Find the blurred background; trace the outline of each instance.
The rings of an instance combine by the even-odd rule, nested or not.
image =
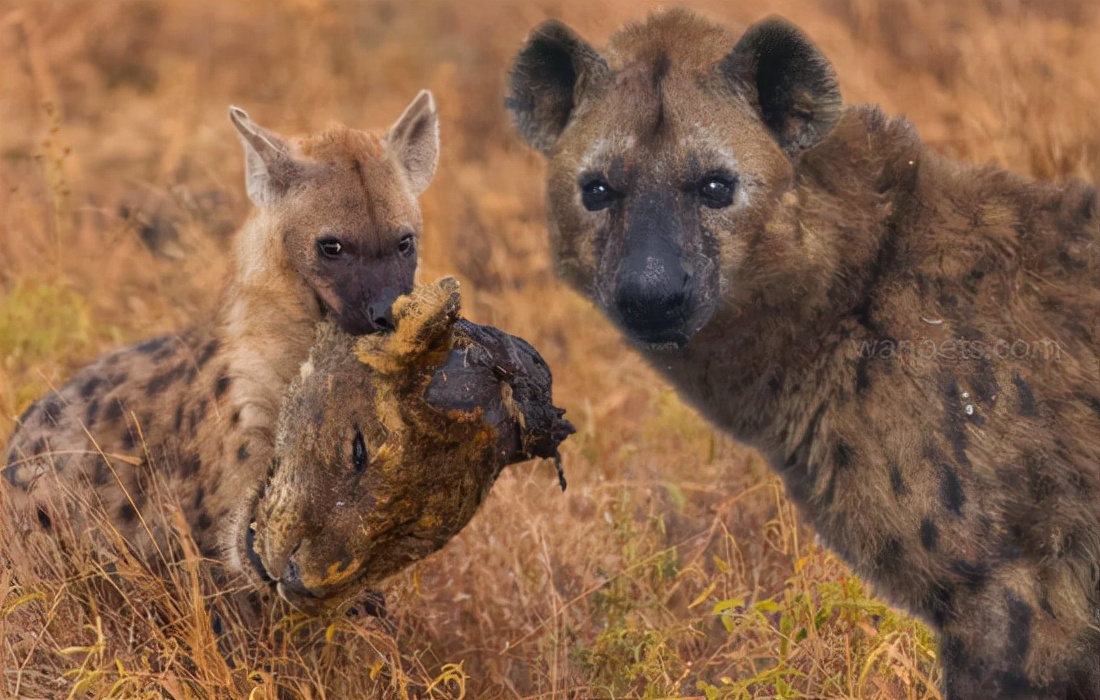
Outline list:
[[[598,47],[625,21],[640,20],[660,3],[634,0],[378,0],[0,0],[0,442],[28,403],[98,354],[125,342],[181,328],[210,316],[228,266],[229,238],[248,213],[241,148],[226,115],[228,104],[241,105],[258,122],[285,135],[320,130],[333,121],[361,128],[386,128],[421,87],[434,91],[442,116],[442,156],[437,176],[423,199],[422,281],[453,273],[463,281],[464,315],[531,340],[555,371],[555,398],[579,430],[562,452],[570,489],[558,493],[552,464],[511,467],[471,525],[443,551],[390,582],[386,590],[395,631],[370,620],[323,625],[296,637],[274,632],[235,632],[250,658],[235,666],[215,652],[202,600],[183,612],[197,619],[185,634],[145,615],[146,605],[191,594],[139,583],[123,592],[133,609],[110,608],[111,592],[83,584],[97,569],[59,568],[54,575],[21,571],[0,534],[0,697],[469,697],[473,698],[778,697],[937,698],[934,646],[925,628],[870,597],[872,592],[815,543],[758,457],[713,432],[632,354],[596,310],[552,279],[545,237],[543,163],[515,134],[503,106],[506,70],[529,29],[549,16],[564,20]],[[877,102],[888,115],[907,114],[931,149],[972,163],[993,163],[1039,179],[1100,181],[1100,5],[1093,0],[700,0],[686,4],[736,30],[775,12],[802,26],[835,64],[846,103]]]

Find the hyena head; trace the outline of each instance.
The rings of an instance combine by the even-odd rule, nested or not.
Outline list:
[[[832,66],[797,28],[776,17],[754,24],[737,41],[723,29],[681,9],[651,16],[645,25],[629,25],[613,37],[604,56],[562,23],[550,20],[536,28],[517,55],[510,76],[509,106],[522,137],[548,158],[548,203],[552,249],[559,276],[590,297],[634,340],[643,346],[681,346],[708,323],[722,299],[753,297],[755,281],[768,272],[761,269],[762,237],[792,179],[799,154],[824,139],[837,119],[841,101]]]
[[[273,260],[302,281],[308,302],[315,305],[320,315],[331,316],[344,331],[357,335],[393,328],[391,307],[395,298],[412,290],[418,259],[417,247],[422,223],[417,198],[427,188],[437,165],[439,145],[438,120],[433,97],[423,90],[384,135],[337,127],[315,135],[286,140],[251,121],[243,110],[232,106],[229,114],[241,137],[245,150],[247,191],[263,219],[239,245],[238,262],[247,278],[251,272],[263,276]]]

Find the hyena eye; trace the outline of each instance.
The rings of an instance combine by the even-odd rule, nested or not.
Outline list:
[[[317,238],[316,245],[319,254],[323,257],[331,259],[339,258],[343,250],[343,246],[340,240],[332,237]]]
[[[582,201],[586,209],[590,211],[597,211],[606,208],[612,204],[617,197],[618,193],[613,190],[607,182],[597,178],[589,181],[581,185],[582,195]]]
[[[411,254],[415,248],[415,240],[413,234],[407,234],[400,239],[397,247],[400,254],[405,255]]]
[[[716,209],[728,207],[732,204],[735,185],[735,180],[724,177],[712,176],[704,179],[699,186],[699,194],[705,206]]]
[[[352,444],[352,464],[357,474],[365,471],[367,465],[368,457],[364,440],[360,430],[357,427]]]

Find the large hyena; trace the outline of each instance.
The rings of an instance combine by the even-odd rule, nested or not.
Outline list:
[[[178,498],[196,541],[204,553],[224,560],[230,573],[243,573],[260,585],[263,577],[249,564],[246,543],[252,505],[271,464],[275,424],[284,390],[308,354],[318,322],[329,316],[345,331],[356,334],[393,328],[390,304],[413,287],[421,219],[417,198],[434,174],[438,152],[438,119],[432,95],[424,90],[385,134],[334,127],[322,133],[287,141],[252,122],[241,109],[231,108],[230,117],[242,137],[246,159],[246,186],[257,211],[236,235],[234,267],[215,319],[178,334],[158,338],[107,354],[75,374],[66,385],[36,402],[21,417],[9,444],[0,491],[11,515],[24,528],[51,528],[57,518],[78,518],[77,496],[100,502],[127,543],[148,554],[156,540],[153,488],[163,485]]]
[[[558,21],[538,26],[514,60],[509,105],[523,137],[547,156],[550,239],[559,275],[596,302],[642,353],[708,420],[763,453],[821,537],[889,600],[921,616],[938,630],[948,698],[1099,698],[1100,690],[1100,230],[1096,188],[1079,182],[1063,187],[1031,182],[1001,171],[955,164],[926,149],[905,119],[888,119],[874,106],[843,107],[831,64],[797,28],[776,17],[753,25],[739,38],[685,11],[672,11],[617,32],[603,55]]]

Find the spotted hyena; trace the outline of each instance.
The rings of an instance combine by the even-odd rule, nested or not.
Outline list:
[[[391,330],[393,299],[413,288],[421,220],[417,198],[434,174],[438,151],[438,120],[432,95],[424,91],[385,134],[340,128],[288,141],[252,122],[242,110],[232,107],[229,114],[245,146],[247,191],[257,210],[235,237],[234,266],[215,319],[178,334],[157,338],[107,354],[75,374],[65,386],[35,402],[20,418],[8,446],[0,492],[19,528],[50,528],[58,518],[72,519],[83,529],[77,497],[100,503],[124,539],[137,550],[151,554],[158,539],[153,492],[162,486],[175,495],[203,553],[224,561],[229,572],[243,573],[262,584],[245,551],[248,512],[270,466],[281,396],[309,352],[318,322],[328,317],[347,333]]]
[[[304,609],[336,607],[396,571],[440,548],[470,520],[505,465],[537,457],[557,458],[557,447],[574,430],[551,401],[551,373],[539,353],[522,339],[459,319],[458,283],[449,278],[419,288],[393,305],[397,331],[355,338],[328,321],[320,325],[316,344],[287,393],[280,418],[272,472],[252,505],[246,548],[255,570],[293,604]]]
[[[911,125],[872,106],[843,106],[832,66],[800,30],[780,18],[765,19],[738,36],[684,11],[671,11],[621,30],[602,54],[558,21],[537,27],[514,59],[509,105],[522,137],[547,157],[550,240],[559,275],[598,304],[648,360],[710,421],[763,454],[821,537],[889,600],[923,617],[939,632],[947,698],[1100,698],[1100,230],[1095,186],[1038,184],[996,169],[955,164],[923,146]]]

